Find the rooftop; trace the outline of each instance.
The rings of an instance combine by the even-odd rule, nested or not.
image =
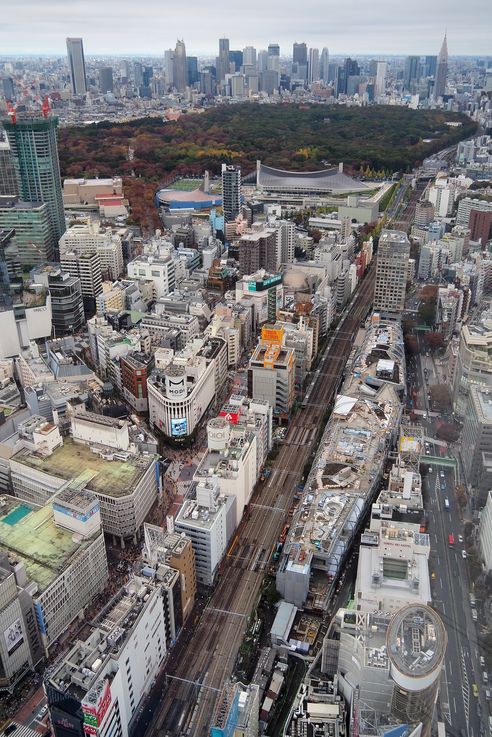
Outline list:
[[[391,620],[387,633],[387,645],[390,658],[398,670],[405,675],[419,678],[430,673],[442,663],[445,653],[447,641],[447,635],[442,621],[437,613],[428,606],[409,605],[399,610]]]
[[[151,455],[141,454],[137,455],[105,449],[106,457],[97,452],[93,452],[91,448],[67,438],[61,446],[54,450],[51,456],[43,457],[27,449],[22,449],[11,459],[24,465],[62,479],[69,480],[87,470],[94,472],[94,476],[87,485],[88,489],[100,494],[116,497],[124,496],[131,493],[147,469],[152,459]]]
[[[77,554],[92,543],[94,537],[80,539],[71,532],[55,526],[53,512],[50,506],[35,508],[13,497],[3,496],[0,499],[0,549],[8,553],[11,560],[24,563],[28,578],[37,584],[40,592],[44,591],[63,571]]]
[[[297,172],[281,170],[266,166],[261,164],[258,176],[258,185],[266,190],[270,189],[275,191],[308,190],[315,192],[345,192],[364,191],[370,189],[369,185],[346,175],[338,167],[310,172]]]

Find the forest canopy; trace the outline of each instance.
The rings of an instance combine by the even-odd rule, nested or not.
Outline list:
[[[202,175],[205,169],[217,175],[223,162],[241,166],[244,175],[253,171],[257,159],[270,166],[294,170],[315,170],[344,161],[345,167],[356,172],[370,169],[388,172],[407,171],[431,154],[472,134],[476,124],[464,115],[434,110],[415,110],[394,106],[347,107],[339,105],[264,105],[245,103],[216,107],[199,114],[185,114],[176,122],[164,122],[159,118],[147,118],[119,124],[107,122],[81,127],[67,127],[59,130],[59,153],[63,177],[102,177],[116,175],[142,177],[148,182],[162,183],[177,175]],[[462,124],[451,128],[447,123],[455,121]]]

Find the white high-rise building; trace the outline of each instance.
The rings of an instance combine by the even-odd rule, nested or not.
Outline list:
[[[72,91],[74,95],[85,95],[87,92],[87,83],[83,44],[83,38],[66,38],[68,60],[70,72]]]
[[[111,232],[111,228],[104,229],[88,220],[85,224],[80,224],[72,226],[64,233],[59,242],[60,258],[71,252],[81,255],[98,253],[101,267],[101,272],[107,280],[116,280],[123,273],[123,258],[121,237],[117,234]]]
[[[384,95],[385,91],[387,70],[387,61],[377,61],[376,66],[375,84],[374,93],[375,98],[377,99]]]
[[[256,58],[256,48],[251,46],[246,46],[243,51],[243,66],[256,66],[257,59]]]
[[[319,49],[315,48],[309,48],[308,73],[308,81],[310,84],[319,80],[320,78],[320,70]]]
[[[323,47],[320,58],[320,79],[325,85],[330,81],[329,76],[329,52],[327,47]]]
[[[234,221],[240,212],[241,204],[241,169],[232,165],[222,164],[222,184],[223,212],[226,223]]]

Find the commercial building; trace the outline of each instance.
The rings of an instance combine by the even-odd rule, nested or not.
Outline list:
[[[485,503],[486,495],[490,487],[490,468],[489,459],[492,452],[492,390],[481,386],[469,385],[469,391],[468,400],[461,438],[462,445],[461,454],[467,485],[474,491],[477,505],[481,506]]]
[[[52,333],[52,322],[51,297],[48,290],[39,285],[28,290],[24,290],[18,302],[12,305],[5,305],[0,312],[0,358],[6,358],[18,356],[23,349],[29,348],[30,341],[48,338]]]
[[[165,368],[160,369],[156,360],[156,369],[148,378],[149,418],[151,425],[170,438],[183,440],[193,434],[201,418],[214,398],[216,390],[215,381],[215,357],[208,358],[198,355],[188,355],[174,357],[171,350],[169,360]],[[218,338],[222,347],[226,350],[225,342]],[[217,356],[221,348],[217,342]]]
[[[357,223],[366,224],[377,222],[379,214],[379,207],[378,203],[365,200],[356,195],[351,195],[347,197],[347,204],[338,206],[338,219],[342,222],[344,218],[348,218],[351,222],[355,219]]]
[[[66,438],[56,447],[46,447],[46,432],[39,439],[33,438],[34,448],[26,444],[10,458],[12,483],[15,496],[33,504],[45,504],[72,479],[81,488],[92,492],[99,501],[103,530],[124,545],[124,539],[136,539],[146,517],[157,498],[159,484],[157,458],[153,453],[139,450],[132,438],[128,421],[93,414],[85,410],[85,405],[72,407],[70,421],[71,437]]]
[[[111,228],[102,229],[97,225],[89,221],[85,224],[72,225],[63,235],[59,242],[60,258],[62,258],[67,254],[74,253],[80,256],[97,254],[99,256],[101,273],[106,280],[117,280],[123,272],[123,260],[121,236],[117,233],[113,233]]]
[[[129,277],[135,279],[152,280],[154,288],[154,300],[167,295],[176,289],[176,263],[171,254],[170,250],[161,249],[158,255],[142,255],[127,264],[127,272]]]
[[[209,586],[213,584],[218,573],[220,564],[236,526],[235,496],[221,495],[218,480],[212,476],[205,481],[198,482],[181,507],[175,519],[175,528],[177,532],[183,533],[191,539],[195,556],[196,574],[197,580],[204,585]]]
[[[463,290],[455,288],[453,285],[447,285],[446,289],[439,287],[437,296],[435,322],[436,329],[441,333],[446,341],[450,340],[452,335],[459,325],[466,309],[466,305],[465,296]]]
[[[83,300],[80,281],[77,277],[73,277],[63,271],[59,271],[48,275],[48,287],[51,297],[52,321],[54,336],[59,337],[67,334],[71,334],[79,331],[85,323]]]
[[[58,118],[48,115],[25,113],[18,113],[9,119],[1,121],[8,137],[17,178],[20,197],[25,201],[33,203],[46,203],[54,239],[57,243],[66,228],[63,205],[56,133]]]
[[[486,312],[477,319],[461,326],[459,341],[459,346],[453,380],[453,403],[455,413],[461,418],[465,416],[467,408],[470,386],[474,385],[492,388],[492,314]]]
[[[53,232],[48,204],[40,202],[29,202],[18,199],[0,201],[0,228],[15,231],[12,240],[11,250],[16,261],[23,266],[29,266],[41,264],[47,261],[53,261],[55,254],[57,242]]]
[[[403,310],[405,305],[406,281],[408,270],[408,263],[410,251],[410,244],[406,233],[399,231],[383,230],[379,242],[377,255],[376,276],[373,309],[385,316],[398,318]]]
[[[421,727],[421,736],[430,737],[434,711],[447,643],[446,630],[438,614],[428,606],[410,603],[393,614],[382,612],[364,613],[351,610],[339,610],[333,630],[323,643],[322,672],[337,672],[339,688],[350,705],[357,732],[362,735],[383,733],[385,725],[405,724],[409,728]]]
[[[109,178],[96,178],[92,179],[78,178],[72,178],[64,179],[62,193],[64,206],[79,208],[80,205],[97,207],[100,200],[108,197],[115,196],[120,198],[124,197],[122,181],[122,177],[111,177]]]
[[[273,228],[260,228],[258,230],[244,234],[240,239],[238,244],[239,252],[239,259],[240,271],[244,275],[257,273],[259,269],[263,269],[268,272],[273,273],[278,273],[281,261],[280,256],[280,252],[277,241],[277,231]]]
[[[0,197],[15,198],[18,194],[18,184],[11,151],[8,141],[0,140]]]
[[[92,316],[96,310],[96,303],[97,297],[102,293],[102,276],[100,259],[98,253],[80,253],[76,251],[69,251],[60,255],[60,262],[62,270],[66,272],[71,276],[76,277],[80,280],[81,290],[84,302],[84,310],[87,316]]]
[[[217,700],[211,723],[210,737],[221,737],[228,733],[233,737],[256,737],[259,733],[259,686],[254,684],[246,685],[238,683],[227,683],[223,688]]]
[[[478,198],[466,197],[461,199],[459,203],[456,218],[456,224],[469,228],[470,225],[471,211],[484,212],[492,212],[492,202],[486,200],[482,200]]]
[[[361,346],[357,348],[347,370],[347,376],[326,427],[297,509],[286,538],[277,572],[276,585],[283,598],[299,607],[324,609],[365,515],[374,500],[388,454],[396,441],[405,393],[405,364],[403,338],[398,322],[382,321],[374,317]]]
[[[126,737],[131,734],[142,700],[148,695],[159,672],[167,652],[163,599],[161,586],[143,577],[133,577],[107,604],[94,621],[92,631],[84,641],[80,640],[45,673],[44,684],[54,737],[82,736],[89,734],[99,737],[121,736]]]
[[[0,554],[0,620],[4,637],[0,639],[0,664],[1,668],[0,691],[8,691],[12,693],[17,683],[31,670],[38,659],[36,655],[39,635],[37,630],[34,613],[29,598],[27,601],[28,605],[23,608],[21,604],[22,597],[18,588],[14,567],[9,562],[4,551]],[[4,512],[2,508],[2,518]]]
[[[194,475],[194,480],[200,483],[205,483],[212,476],[216,479],[221,495],[230,496],[235,499],[235,526],[239,525],[245,508],[249,502],[258,477],[257,449],[256,436],[247,426],[230,422],[226,417],[221,416],[208,421],[207,426],[208,449],[202,458]]]
[[[70,74],[72,90],[73,95],[80,96],[87,94],[87,82],[83,44],[83,38],[66,38],[68,62]]]
[[[36,624],[32,623],[28,638],[32,646],[38,633],[46,653],[65,631],[71,622],[82,613],[93,597],[104,589],[108,574],[104,537],[100,528],[99,504],[94,495],[66,482],[51,504],[38,509],[15,498],[6,496],[2,497],[0,535],[0,550],[9,556],[9,562],[15,575],[20,605],[24,607],[23,600],[28,597],[36,618]]]
[[[479,536],[479,545],[481,558],[487,575],[492,569],[492,491],[488,491],[485,505],[480,517]]]
[[[444,96],[446,85],[448,69],[448,56],[447,39],[445,34],[443,41],[438,57],[436,71],[433,95],[434,100],[438,100]]]
[[[150,372],[154,365],[154,359],[152,355],[139,353],[129,353],[120,358],[121,374],[122,378],[123,396],[136,412],[148,412],[148,401],[147,380]]]
[[[222,204],[225,223],[233,222],[239,214],[241,210],[241,172],[240,168],[230,165],[222,164]]]
[[[255,322],[255,328],[268,321],[275,321],[278,311],[283,305],[282,274],[269,272],[264,269],[261,269],[254,272],[243,272],[243,278],[235,283],[235,294],[236,302],[244,304],[249,304],[253,306]]]
[[[251,356],[248,369],[248,395],[254,399],[260,399],[268,402],[276,414],[289,414],[295,398],[295,369],[294,350],[282,346],[284,334],[284,329],[272,330],[263,327],[261,340]]]
[[[258,478],[273,443],[272,426],[273,411],[269,403],[262,400],[253,400],[243,396],[232,394],[221,409],[219,415],[224,418],[231,424],[251,431],[256,436],[256,477]]]

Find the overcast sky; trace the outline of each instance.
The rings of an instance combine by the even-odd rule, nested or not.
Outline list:
[[[231,49],[252,45],[263,49],[271,42],[280,43],[281,55],[290,56],[293,41],[305,41],[308,45],[321,48],[326,45],[332,54],[437,54],[446,28],[450,55],[492,55],[492,0],[349,0],[248,0],[244,2],[215,0],[0,0],[0,54],[66,54],[65,36],[83,36],[86,55],[162,54],[164,48],[174,47],[177,36],[184,39],[188,54],[216,53],[218,36],[229,37]]]

